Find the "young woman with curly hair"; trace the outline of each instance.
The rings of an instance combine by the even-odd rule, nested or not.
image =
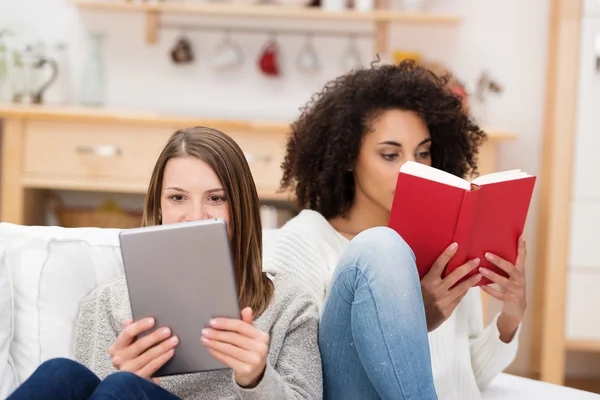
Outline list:
[[[302,211],[281,228],[280,238],[266,264],[284,271],[311,289],[322,307],[319,341],[323,365],[325,399],[435,399],[478,399],[482,388],[511,363],[516,354],[518,330],[525,310],[524,242],[520,241],[516,265],[492,256],[491,261],[509,273],[508,280],[483,269],[465,281],[457,283],[469,272],[478,267],[479,259],[471,260],[442,280],[442,270],[460,245],[450,243],[423,279],[419,280],[413,252],[398,234],[387,227],[393,197],[400,166],[410,160],[430,165],[461,177],[477,173],[476,155],[486,134],[467,116],[460,99],[447,88],[447,79],[409,61],[396,65],[383,65],[353,72],[335,79],[310,101],[292,128],[283,165],[282,189],[294,189]],[[483,274],[499,284],[501,291],[486,286],[481,289],[503,302],[502,312],[484,329],[479,289],[470,290]]]

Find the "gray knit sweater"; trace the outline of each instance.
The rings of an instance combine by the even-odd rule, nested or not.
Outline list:
[[[257,327],[270,335],[270,346],[267,367],[263,378],[257,387],[250,389],[243,389],[236,384],[231,370],[225,370],[166,377],[161,378],[161,386],[182,399],[230,399],[253,400],[322,399],[322,376],[321,361],[318,345],[318,309],[312,297],[297,286],[276,276],[274,278],[275,292],[268,308],[255,322]],[[102,379],[115,371],[108,350],[122,329],[124,321],[131,318],[131,311],[125,278],[121,277],[98,288],[88,295],[81,305],[76,331],[75,358],[90,369]]]

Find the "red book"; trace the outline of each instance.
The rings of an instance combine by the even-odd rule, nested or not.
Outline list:
[[[435,261],[451,243],[458,242],[458,250],[447,265],[442,276],[444,277],[468,261],[478,257],[481,261],[479,267],[484,267],[506,277],[506,273],[489,262],[484,256],[486,252],[490,252],[514,264],[517,256],[518,239],[524,229],[536,178],[519,170],[500,172],[481,176],[470,182],[435,168],[414,162],[407,162],[401,168],[398,178],[388,226],[398,232],[412,249],[415,255],[420,278],[425,276]],[[476,286],[486,285],[492,282],[483,277]],[[465,279],[479,272],[476,267]]]

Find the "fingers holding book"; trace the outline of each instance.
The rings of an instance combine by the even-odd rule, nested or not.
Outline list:
[[[422,296],[424,301],[428,330],[432,331],[441,325],[452,313],[471,287],[473,287],[482,277],[479,273],[464,279],[463,279],[479,265],[479,259],[470,260],[442,279],[442,274],[450,259],[455,255],[458,245],[454,242],[439,256],[430,270],[421,281]]]
[[[520,237],[518,247],[518,253],[515,265],[491,253],[486,253],[486,259],[506,273],[507,277],[501,275],[485,268],[480,268],[480,273],[491,281],[498,285],[500,290],[495,289],[487,285],[480,288],[491,296],[503,302],[503,313],[508,316],[520,320],[522,319],[526,308],[526,278],[524,265],[526,254],[526,246],[524,240]]]

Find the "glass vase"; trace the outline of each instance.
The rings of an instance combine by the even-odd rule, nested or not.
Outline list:
[[[88,58],[86,62],[82,77],[83,79],[82,83],[81,104],[89,106],[102,106],[105,104],[106,96],[105,71],[102,56],[102,50],[103,36],[98,33],[92,33],[89,37],[89,49]]]

